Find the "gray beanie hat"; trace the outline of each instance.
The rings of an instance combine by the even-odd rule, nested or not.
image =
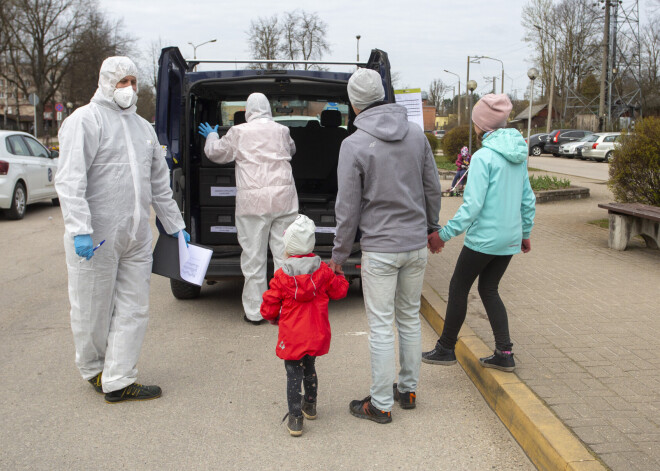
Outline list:
[[[374,70],[363,68],[358,68],[349,79],[347,89],[350,101],[353,106],[359,110],[362,110],[372,104],[384,100],[385,94],[380,74]]]

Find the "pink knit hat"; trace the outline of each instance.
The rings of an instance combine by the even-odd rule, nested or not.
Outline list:
[[[472,112],[472,120],[482,131],[493,131],[496,129],[506,127],[507,120],[512,108],[512,103],[506,94],[486,94],[474,106]]]

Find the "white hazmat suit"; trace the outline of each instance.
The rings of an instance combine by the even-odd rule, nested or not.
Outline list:
[[[273,121],[270,104],[264,94],[254,93],[248,97],[246,105],[246,123],[234,126],[220,139],[217,133],[212,132],[207,137],[204,150],[208,158],[217,163],[227,163],[235,160],[237,193],[236,198],[236,223],[238,239],[242,249],[241,267],[245,280],[242,297],[246,317],[252,321],[262,320],[260,309],[263,294],[267,288],[267,246],[270,245],[275,270],[281,267],[284,253],[283,235],[287,227],[295,219],[298,209],[298,200],[290,163],[291,157],[295,152],[295,145],[290,136],[288,128]]]
[[[122,110],[112,98],[117,84],[124,77],[137,75],[136,65],[127,57],[112,57],[105,60],[101,68],[98,88],[90,103],[78,109],[63,122],[59,135],[60,151],[59,166],[55,181],[65,224],[64,241],[69,280],[69,295],[71,307],[71,321],[76,351],[76,363],[84,379],[91,379],[101,371],[103,391],[107,393],[121,389],[135,382],[137,374],[136,366],[148,323],[149,289],[152,261],[152,235],[149,218],[151,204],[167,233],[172,234],[184,229],[185,225],[170,189],[168,167],[154,130],[148,122],[136,114],[136,104]],[[90,260],[81,262],[74,249],[74,236],[91,234],[95,246],[105,240]]]

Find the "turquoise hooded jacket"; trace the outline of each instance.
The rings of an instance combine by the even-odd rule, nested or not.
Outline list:
[[[440,236],[445,242],[467,230],[464,245],[475,251],[491,255],[512,255],[520,252],[522,239],[530,238],[535,212],[535,196],[529,182],[528,170],[525,164],[528,153],[527,145],[519,131],[504,127],[489,134],[482,141],[482,148],[473,155],[469,169],[463,203],[455,215],[440,231]]]

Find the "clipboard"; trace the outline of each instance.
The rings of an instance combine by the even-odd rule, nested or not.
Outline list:
[[[178,239],[164,234],[160,234],[153,252],[152,273],[183,282],[188,283],[187,281],[183,280],[180,274],[179,254]],[[190,243],[188,244],[211,250],[211,248],[203,245]]]

